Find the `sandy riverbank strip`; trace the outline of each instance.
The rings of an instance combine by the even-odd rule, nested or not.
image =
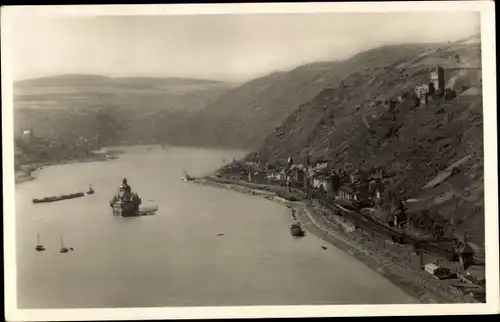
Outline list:
[[[227,182],[229,180],[220,180],[214,177],[207,177],[193,180],[192,182],[235,191],[249,195],[260,196],[272,201],[278,202],[295,211],[294,220],[299,221],[306,230],[337,248],[349,254],[378,273],[408,294],[422,303],[477,303],[472,297],[461,293],[456,289],[433,278],[427,273],[419,269],[418,260],[409,255],[405,258],[402,254],[410,254],[410,250],[389,244],[391,243],[382,239],[370,238],[368,233],[357,230],[352,224],[340,218],[333,218],[331,214],[327,216],[322,212],[320,205],[313,202],[309,203],[302,201],[290,201],[278,196],[274,190],[281,189],[278,187],[248,183]]]

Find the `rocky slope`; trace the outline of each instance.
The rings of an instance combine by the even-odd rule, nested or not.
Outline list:
[[[270,134],[293,112],[300,106],[316,97],[324,88],[337,87],[342,79],[353,72],[364,73],[373,68],[372,74],[379,74],[378,66],[395,65],[406,61],[426,49],[435,48],[435,45],[413,45],[386,46],[363,52],[344,61],[316,63],[301,66],[288,72],[279,72],[253,80],[227,92],[219,97],[215,102],[203,110],[184,128],[179,137],[183,144],[206,146],[221,146],[251,149],[256,149],[263,143],[266,137]]]
[[[415,204],[414,226],[428,227],[437,224],[452,228],[458,234],[464,234],[478,245],[484,245],[484,206],[482,113],[480,44],[470,39],[466,42],[459,42],[428,49],[411,58],[387,64],[378,64],[366,69],[354,71],[344,78],[341,86],[332,86],[325,88],[309,102],[303,104],[282,123],[266,140],[262,148],[249,158],[273,162],[282,161],[292,155],[299,163],[309,153],[313,158],[328,157],[336,168],[348,166],[369,171],[376,167],[382,168],[390,178],[386,180],[387,192],[401,199],[427,197],[425,205]],[[415,107],[414,100],[408,99],[401,103],[396,103],[394,114],[388,110],[386,101],[406,93],[410,99],[415,85],[429,83],[429,70],[439,64],[446,69],[447,86],[455,89],[460,95],[452,100],[434,100],[423,106]],[[467,87],[473,87],[462,93]]]

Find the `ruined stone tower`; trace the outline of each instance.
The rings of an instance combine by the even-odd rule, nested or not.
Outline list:
[[[434,85],[434,90],[440,90],[443,94],[444,92],[445,86],[444,69],[440,66],[437,67],[437,68],[432,71],[430,75],[431,81]]]

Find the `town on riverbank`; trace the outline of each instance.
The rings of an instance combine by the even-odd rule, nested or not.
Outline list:
[[[197,180],[198,182],[227,188],[273,200],[281,201],[297,210],[302,222],[310,222],[305,227],[320,237],[347,251],[423,302],[485,302],[485,290],[484,250],[467,239],[467,234],[462,234],[443,222],[435,221],[429,216],[422,215],[432,202],[432,198],[399,198],[387,188],[393,178],[381,168],[363,169],[334,168],[328,159],[306,157],[303,163],[297,163],[291,156],[286,163],[278,164],[261,163],[251,156],[243,160],[234,160],[209,177]]]
[[[307,114],[300,111],[268,138],[264,147],[224,167],[208,180],[218,184],[243,186],[253,189],[271,191],[277,196],[293,202],[301,202],[304,209],[317,214],[314,221],[337,227],[372,253],[385,253],[379,261],[379,267],[398,264],[405,273],[400,278],[410,280],[416,276],[429,279],[429,284],[445,287],[438,302],[464,302],[459,294],[469,296],[476,301],[485,301],[485,256],[484,239],[478,215],[484,212],[482,182],[482,145],[469,136],[462,136],[463,146],[456,141],[465,125],[477,129],[462,120],[473,120],[482,82],[480,74],[472,73],[460,87],[457,76],[446,78],[443,66],[420,70],[421,84],[416,80],[405,89],[396,88],[389,93],[381,93],[361,104],[358,109],[366,105],[371,112],[335,136],[339,116],[322,112],[316,120],[318,124],[307,138],[300,133],[307,124],[298,121]],[[336,102],[332,97],[348,95],[348,79],[338,89],[324,90],[315,101],[317,108],[323,111]]]
[[[497,187],[491,166],[491,135],[484,135],[496,125],[490,104],[492,73],[487,73],[483,88],[483,69],[491,71],[484,21],[486,11],[406,13],[383,13],[353,13],[246,15],[227,16],[155,17],[154,25],[145,17],[130,17],[137,29],[130,41],[111,41],[130,38],[130,20],[107,17],[74,23],[54,22],[55,28],[46,28],[34,20],[11,19],[24,36],[12,58],[19,59],[8,95],[12,94],[14,149],[15,189],[8,189],[16,210],[9,231],[16,231],[11,247],[15,252],[19,308],[131,307],[138,306],[277,305],[471,303],[474,311],[496,310],[498,267],[485,248],[494,249],[496,203],[486,200]],[[80,250],[55,261],[50,252],[36,253],[40,248],[57,249],[58,236]],[[49,45],[61,37],[91,41],[63,48]],[[97,56],[102,57],[100,64],[71,58]],[[488,257],[488,298],[486,302],[486,258]],[[216,27],[197,35],[202,25]],[[441,306],[425,306],[427,315]],[[25,63],[37,51],[40,59]],[[31,46],[42,40],[50,46]],[[171,38],[157,30],[168,30]],[[138,219],[122,218],[155,215]],[[182,41],[188,33],[192,41]]]
[[[22,135],[15,138],[14,144],[15,144],[14,162],[15,166],[15,184],[33,180],[33,172],[47,166],[69,163],[75,163],[99,161],[107,161],[117,158],[116,155],[82,137],[72,138],[67,138],[49,139],[36,136],[32,129],[24,131]]]

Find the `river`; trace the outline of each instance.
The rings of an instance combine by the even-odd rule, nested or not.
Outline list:
[[[63,165],[47,167],[35,173],[36,180],[16,185],[17,292],[19,308],[96,308],[186,306],[287,305],[344,304],[389,304],[417,302],[381,276],[343,252],[331,246],[325,251],[321,246],[326,243],[310,234],[301,239],[291,238],[288,227],[292,216],[285,207],[262,198],[244,195],[231,191],[180,181],[183,168],[191,175],[200,175],[212,171],[221,165],[223,157],[228,160],[244,155],[241,151],[221,151],[184,148],[174,148],[164,151],[156,147],[148,151],[141,147],[128,147],[118,160]],[[124,175],[133,189],[142,197],[144,206],[158,205],[159,211],[155,216],[124,218],[112,216],[108,201],[117,190]],[[89,184],[93,184],[96,194],[77,199],[47,204],[31,204],[32,198],[86,190]],[[47,251],[38,253],[34,249],[38,234]],[[61,234],[66,246],[75,249],[65,254],[59,253]]]

